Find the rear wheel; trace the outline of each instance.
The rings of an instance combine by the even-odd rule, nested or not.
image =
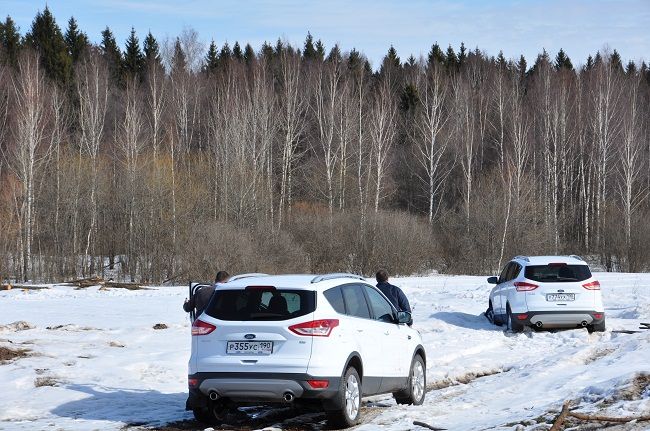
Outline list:
[[[215,403],[211,402],[207,408],[197,408],[193,409],[193,414],[196,420],[203,423],[210,425],[219,425],[225,420],[228,413],[228,407],[222,403]]]
[[[339,391],[337,395],[339,403],[341,407],[335,410],[327,411],[328,425],[334,428],[347,428],[355,425],[358,421],[360,417],[361,389],[361,382],[358,373],[354,367],[348,367],[340,384]]]
[[[424,400],[426,392],[426,371],[424,361],[418,353],[412,361],[408,383],[408,387],[406,390],[399,392],[393,394],[395,399],[398,404],[421,405]]]
[[[603,320],[599,323],[594,324],[592,325],[588,325],[587,328],[589,333],[598,332],[605,332],[606,328],[606,325],[604,317]]]
[[[513,332],[522,332],[524,329],[524,325],[522,324],[513,317],[509,304],[508,303],[506,308],[507,314],[507,329],[509,329]]]

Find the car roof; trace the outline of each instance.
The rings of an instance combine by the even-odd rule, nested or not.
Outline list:
[[[511,260],[521,263],[525,266],[534,265],[547,265],[551,263],[562,263],[574,265],[588,265],[584,260],[577,256],[573,255],[569,256],[517,256]]]
[[[327,274],[323,275],[307,274],[291,274],[289,275],[254,275],[237,278],[226,283],[217,284],[223,288],[231,288],[238,289],[250,286],[272,286],[278,288],[283,288],[313,290],[324,290],[339,285],[347,283],[356,283],[371,284],[366,280],[359,276],[355,276],[351,274]]]

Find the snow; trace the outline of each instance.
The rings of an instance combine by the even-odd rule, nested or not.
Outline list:
[[[623,329],[636,330],[641,322],[650,321],[650,275],[599,273],[607,315],[607,332],[590,334],[584,329],[513,334],[491,325],[483,316],[490,287],[483,277],[435,275],[392,279],[406,291],[414,310],[414,325],[422,334],[427,352],[427,377],[430,390],[423,406],[400,406],[388,396],[373,397],[367,404],[366,421],[358,430],[415,430],[414,420],[453,430],[513,429],[530,430],[540,429],[535,418],[551,419],[565,400],[573,400],[583,412],[599,411],[616,416],[650,413],[650,386],[635,388],[635,377],[650,373],[650,331],[626,334],[611,331]],[[180,306],[187,295],[187,287],[158,287],[146,290],[52,287],[40,290],[0,291],[0,346],[30,349],[33,355],[0,365],[0,430],[62,429],[67,430],[120,430],[126,425],[156,426],[192,418],[185,410],[187,361],[190,347],[189,319]],[[164,323],[168,329],[153,330],[156,323]]]

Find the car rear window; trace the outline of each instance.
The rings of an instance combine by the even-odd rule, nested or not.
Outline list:
[[[548,265],[535,265],[526,267],[524,276],[528,279],[539,282],[577,282],[586,280],[591,277],[591,273],[587,265],[550,264]]]
[[[217,319],[231,321],[271,321],[288,320],[311,313],[315,310],[315,292],[306,290],[248,288],[236,290],[217,289],[214,294],[206,310],[207,314]]]

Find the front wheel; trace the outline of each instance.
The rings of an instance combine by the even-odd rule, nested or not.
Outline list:
[[[408,382],[408,388],[403,391],[399,392],[393,394],[395,399],[398,404],[421,405],[424,400],[426,392],[426,369],[423,358],[418,354],[416,354],[412,362]]]
[[[360,416],[361,392],[361,382],[358,373],[354,367],[348,367],[340,384],[339,391],[337,395],[339,403],[341,407],[335,410],[327,411],[328,425],[336,429],[352,427],[358,423]]]

